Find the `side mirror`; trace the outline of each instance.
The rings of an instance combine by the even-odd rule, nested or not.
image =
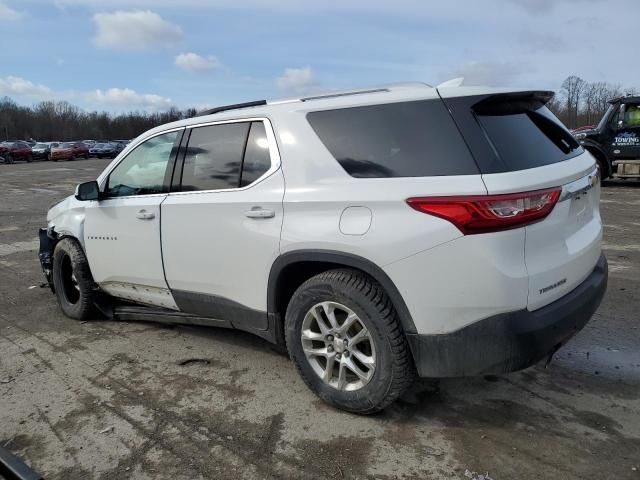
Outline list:
[[[75,198],[80,201],[100,200],[100,193],[99,186],[97,181],[91,181],[89,182],[81,183],[76,187]]]

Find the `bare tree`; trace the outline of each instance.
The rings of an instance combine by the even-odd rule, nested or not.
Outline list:
[[[132,139],[147,130],[161,124],[197,115],[197,110],[189,109],[183,112],[174,107],[165,112],[148,113],[144,112],[131,112],[119,115],[111,115],[105,112],[86,112],[67,102],[44,101],[37,104],[32,107],[20,106],[8,97],[0,98],[0,139],[23,139],[34,138],[42,141],[96,139]]]
[[[565,79],[561,87],[561,91],[565,99],[566,110],[567,114],[567,121],[570,127],[574,127],[576,126],[581,97],[585,87],[585,81],[579,77],[574,75]]]

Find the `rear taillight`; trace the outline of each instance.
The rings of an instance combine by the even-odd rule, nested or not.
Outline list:
[[[465,235],[500,231],[520,227],[543,219],[552,211],[560,196],[561,187],[511,194],[491,195],[436,197],[417,197],[407,199],[407,203],[417,211],[442,218],[451,222]]]

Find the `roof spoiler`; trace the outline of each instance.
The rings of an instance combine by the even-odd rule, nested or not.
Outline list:
[[[501,93],[487,96],[477,103],[472,106],[472,110],[479,115],[503,115],[521,112],[529,109],[534,105],[542,106],[549,102],[554,96],[554,92],[550,91],[524,91],[518,92]]]

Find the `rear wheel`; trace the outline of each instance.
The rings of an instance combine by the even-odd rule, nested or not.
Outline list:
[[[413,382],[415,370],[406,340],[392,303],[380,285],[359,271],[338,269],[322,273],[311,278],[297,289],[287,309],[285,321],[285,332],[288,351],[300,374],[309,388],[324,401],[331,405],[354,413],[369,414],[382,410],[398,398]]]
[[[26,160],[29,164],[30,163],[33,161],[33,157],[32,155],[28,155],[26,158]]]
[[[10,154],[8,154],[5,158],[5,163],[9,164],[13,164],[14,163],[14,159],[12,155]]]
[[[53,257],[53,281],[58,302],[62,310],[68,317],[80,320],[86,320],[92,312],[95,292],[93,280],[86,257],[80,245],[75,239],[65,238],[56,245]]]

